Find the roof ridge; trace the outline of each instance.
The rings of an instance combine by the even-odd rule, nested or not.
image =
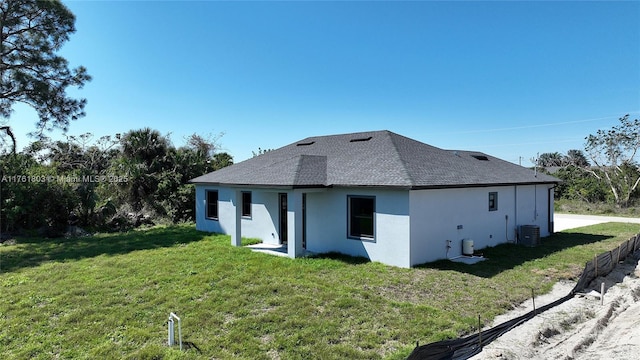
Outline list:
[[[403,138],[411,140],[411,139],[404,137],[400,135],[387,130],[385,130],[386,134],[389,138],[397,156],[400,163],[405,176],[409,180],[410,186],[415,186],[416,183],[407,166],[407,164],[404,158],[401,154],[396,142],[396,138]]]
[[[319,155],[299,154],[294,157],[297,162],[293,181],[294,185],[327,185],[327,156],[323,155]],[[318,182],[312,184],[308,182],[307,176],[315,174],[314,178]]]
[[[297,143],[304,141],[313,139],[332,138],[355,136],[367,134],[390,134],[388,133],[395,134],[391,131],[384,129],[386,130],[380,130],[360,131],[352,132],[336,134],[320,135],[307,137],[307,138],[294,142]]]

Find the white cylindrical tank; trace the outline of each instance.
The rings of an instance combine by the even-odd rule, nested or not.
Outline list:
[[[462,255],[467,256],[472,256],[474,252],[474,245],[473,240],[469,239],[463,239],[462,244]]]

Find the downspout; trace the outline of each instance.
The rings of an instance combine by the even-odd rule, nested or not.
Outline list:
[[[517,189],[517,185],[514,185],[514,243],[518,243],[518,213],[517,198],[518,194]]]
[[[508,233],[509,235],[508,225],[509,227],[509,214],[505,214],[505,234],[506,242],[509,243],[515,243],[516,240],[515,235],[513,239],[510,239]],[[514,187],[515,189],[515,184]]]
[[[515,242],[515,236],[513,240],[509,239],[508,230],[508,226],[509,220],[508,222],[509,216],[507,215],[509,214],[505,215],[505,236],[507,243]]]
[[[537,184],[534,184],[534,218],[533,220],[535,224],[537,221],[538,214],[537,209]]]
[[[552,204],[552,198],[554,198],[554,191],[557,186],[555,183],[552,187],[548,188],[548,230],[550,235],[554,234],[554,218],[551,214],[555,212],[554,211]]]

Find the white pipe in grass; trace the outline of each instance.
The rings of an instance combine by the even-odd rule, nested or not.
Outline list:
[[[183,350],[182,345],[181,324],[181,320],[175,313],[171,312],[169,315],[168,324],[168,344],[169,346],[173,346],[175,342],[174,325],[174,319],[177,319],[178,323],[179,341],[180,350]]]

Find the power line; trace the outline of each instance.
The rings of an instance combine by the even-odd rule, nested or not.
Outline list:
[[[555,143],[569,143],[579,141],[584,141],[584,137],[581,138],[557,140],[541,141],[526,142],[510,143],[504,143],[496,144],[496,143],[480,145],[475,145],[475,147],[483,147],[492,148],[509,146],[536,145]],[[474,147],[474,145],[469,145],[469,147]]]
[[[591,122],[602,120],[619,118],[619,116],[609,116],[605,117],[577,120],[561,122],[540,124],[519,126],[499,128],[488,129],[484,129],[461,131],[456,132],[442,133],[443,134],[464,134],[481,133],[501,131],[515,130],[536,128],[563,125]],[[636,111],[632,112],[626,112],[630,114],[640,113],[640,111]]]

